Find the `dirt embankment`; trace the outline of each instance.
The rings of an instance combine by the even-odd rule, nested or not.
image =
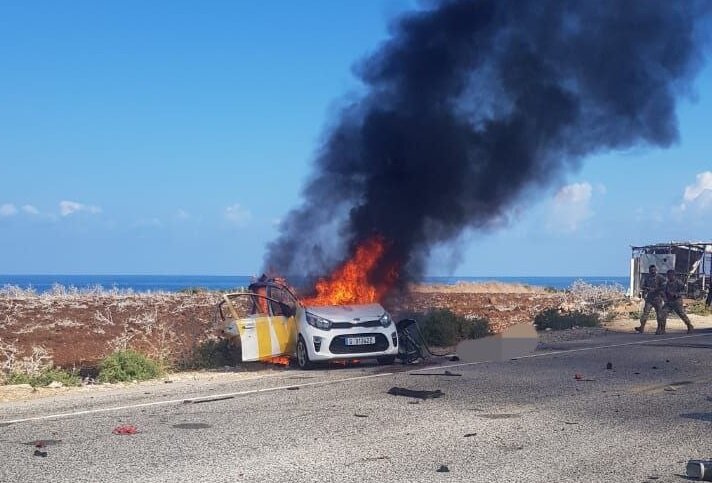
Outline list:
[[[32,356],[34,347],[46,349],[46,355],[52,358],[55,365],[66,368],[90,366],[117,348],[136,348],[154,357],[175,362],[190,356],[192,350],[215,335],[213,321],[215,304],[221,299],[219,293],[175,293],[129,294],[98,292],[94,293],[47,294],[9,293],[0,294],[0,366],[11,360],[18,361]],[[439,288],[423,285],[383,303],[396,319],[402,315],[427,311],[434,308],[447,308],[461,315],[488,318],[496,333],[513,324],[531,320],[540,310],[557,305],[561,299],[555,295],[535,289],[512,286],[510,290],[503,284],[487,287],[481,284],[464,284]],[[33,357],[41,357],[43,353],[40,349]]]

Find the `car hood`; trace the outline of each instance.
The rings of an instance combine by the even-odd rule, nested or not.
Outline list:
[[[361,321],[377,320],[385,313],[385,309],[379,304],[366,304],[362,305],[349,305],[327,306],[306,306],[306,311],[314,315],[336,322],[351,322],[358,318]]]

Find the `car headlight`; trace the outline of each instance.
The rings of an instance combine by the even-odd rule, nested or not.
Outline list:
[[[383,314],[380,319],[380,322],[383,327],[388,327],[391,323],[391,318],[390,316],[387,312]]]
[[[332,323],[330,320],[311,314],[307,312],[306,314],[306,320],[308,324],[319,329],[324,330],[330,330]]]

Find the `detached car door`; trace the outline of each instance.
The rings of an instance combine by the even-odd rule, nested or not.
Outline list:
[[[223,305],[227,306],[227,313],[224,318],[223,331],[226,335],[240,338],[242,361],[251,361],[266,360],[273,357],[293,354],[296,346],[296,308],[274,299],[262,295],[251,293],[241,293],[239,294],[225,294]]]

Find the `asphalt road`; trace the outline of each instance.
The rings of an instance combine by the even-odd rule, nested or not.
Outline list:
[[[304,372],[295,370],[210,381],[183,381],[102,392],[82,392],[46,399],[0,404],[0,481],[355,481],[379,481],[674,482],[683,481],[687,459],[712,459],[712,332],[663,336],[622,334],[560,344],[518,360],[464,365],[445,361],[434,367],[374,366]],[[387,394],[391,387],[443,392],[441,397],[423,400]],[[120,424],[133,424],[140,432],[132,435],[114,435],[111,431]],[[45,440],[46,457],[34,456],[36,440]],[[449,472],[437,472],[445,464]]]

